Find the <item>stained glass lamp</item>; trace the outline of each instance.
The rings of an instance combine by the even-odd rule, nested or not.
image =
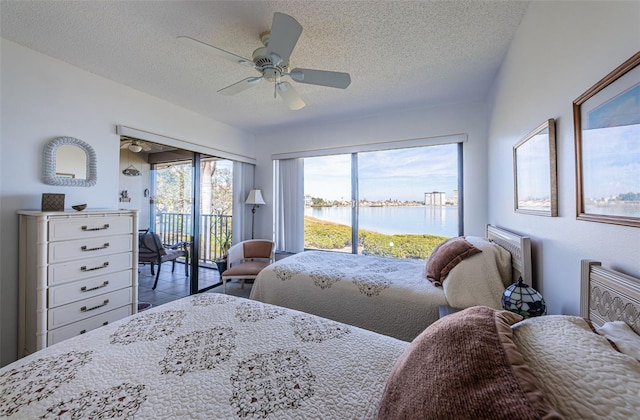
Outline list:
[[[524,283],[521,277],[520,277],[517,282],[512,284],[504,291],[502,299],[502,305],[504,309],[521,315],[527,318],[546,314],[546,304],[541,294],[530,286]]]

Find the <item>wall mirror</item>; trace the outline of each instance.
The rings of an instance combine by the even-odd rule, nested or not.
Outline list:
[[[50,185],[90,187],[95,185],[97,181],[97,159],[94,149],[87,143],[76,138],[68,137],[57,137],[46,144],[44,148],[43,159],[43,182]]]

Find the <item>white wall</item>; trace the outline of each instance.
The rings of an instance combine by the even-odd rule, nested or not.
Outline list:
[[[253,157],[254,136],[101,77],[2,39],[0,44],[1,56],[1,117],[0,196],[2,200],[0,211],[1,240],[0,245],[0,308],[0,335],[2,339],[0,350],[0,366],[15,359],[17,354],[18,227],[16,211],[20,209],[40,209],[41,193],[66,193],[66,207],[80,203],[87,203],[89,208],[119,208],[119,136],[115,134],[115,127],[119,124],[246,156]],[[58,136],[76,137],[90,144],[98,156],[98,183],[90,188],[49,186],[41,182],[41,160],[43,147],[46,142]]]
[[[121,149],[120,154],[119,179],[119,195],[123,190],[128,192],[129,201],[120,201],[117,206],[121,209],[138,209],[138,225],[139,229],[145,229],[150,228],[150,165],[147,161],[148,154],[144,152],[136,153],[132,152],[127,149]],[[123,170],[127,169],[131,165],[141,172],[141,176],[128,176],[123,174]],[[145,197],[145,190],[149,190],[149,194]]]
[[[464,133],[468,134],[468,140],[463,146],[465,210],[465,234],[483,236],[487,217],[487,178],[486,153],[487,113],[485,105],[476,103],[433,108],[406,110],[402,112],[348,121],[336,121],[314,126],[279,131],[271,130],[268,136],[261,136],[256,143],[257,154],[256,187],[263,189],[267,205],[260,208],[256,215],[256,237],[272,238],[273,203],[271,198],[273,194],[272,154],[290,152],[410,139],[436,137]]]
[[[569,2],[532,2],[511,45],[494,88],[492,113],[489,135],[489,222],[531,235],[534,246],[534,277],[552,313],[579,314],[580,259],[587,258],[602,261],[604,266],[616,268],[636,276],[640,275],[640,229],[576,220],[576,199],[572,102],[594,84],[640,49],[640,2]],[[516,214],[513,209],[513,176],[512,147],[529,132],[549,118],[556,118],[557,138],[559,216],[555,218]]]

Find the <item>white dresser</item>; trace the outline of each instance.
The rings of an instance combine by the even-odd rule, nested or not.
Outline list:
[[[56,212],[18,211],[20,222],[19,269],[19,358],[61,341],[107,324],[137,312],[137,210],[87,210],[80,212]]]

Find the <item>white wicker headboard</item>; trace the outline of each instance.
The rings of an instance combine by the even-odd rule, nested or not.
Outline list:
[[[594,324],[599,326],[609,321],[621,320],[627,323],[636,333],[640,334],[640,278],[633,277],[613,270],[602,268],[600,262],[589,260],[581,260],[581,281],[580,316],[590,319]]]
[[[523,282],[533,287],[532,265],[531,246],[530,238],[525,236],[521,236],[514,233],[492,225],[486,225],[486,237],[507,250],[511,253],[511,257],[513,272],[513,282],[518,281],[518,276],[522,276]]]

